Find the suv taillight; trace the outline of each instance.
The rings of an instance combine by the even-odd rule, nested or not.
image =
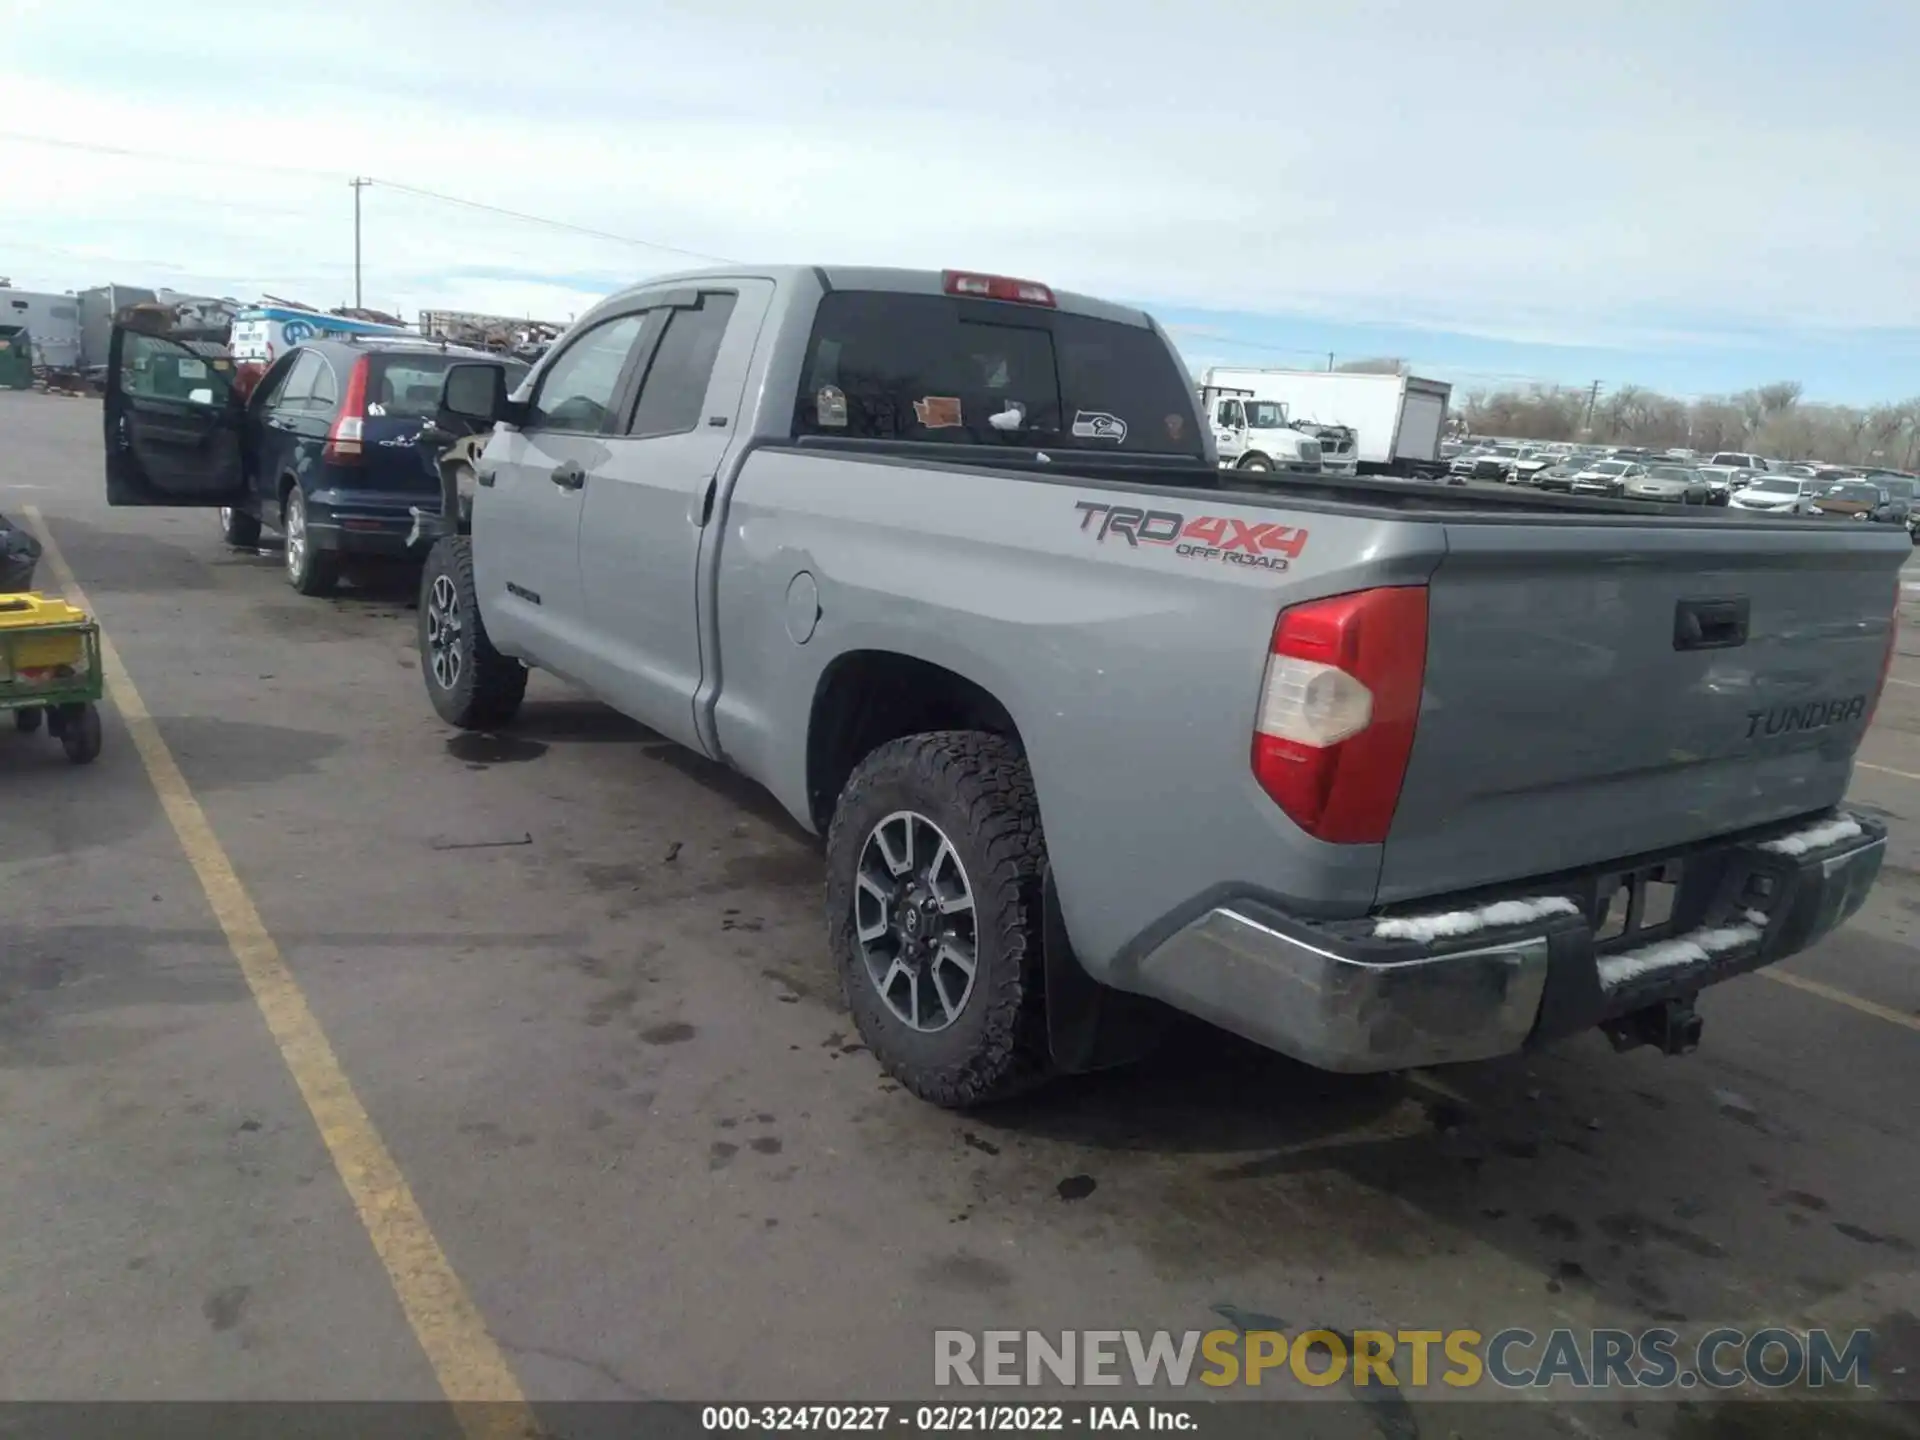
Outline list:
[[[329,431],[323,450],[323,461],[335,464],[361,464],[364,459],[363,437],[369,364],[369,357],[363,355],[356,359],[350,372],[344,402]]]
[[[1251,768],[1263,789],[1306,833],[1333,843],[1378,843],[1385,839],[1398,803],[1419,714],[1426,658],[1427,594],[1425,587],[1386,587],[1296,605],[1282,612],[1274,631],[1253,739]]]

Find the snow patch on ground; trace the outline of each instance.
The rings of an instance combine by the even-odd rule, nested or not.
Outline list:
[[[1611,989],[1651,973],[1703,963],[1710,958],[1758,941],[1762,938],[1765,917],[1750,911],[1746,913],[1747,923],[1721,927],[1706,927],[1623,953],[1602,957],[1597,963],[1598,977],[1603,989]]]
[[[1527,899],[1498,901],[1479,908],[1428,915],[1396,917],[1378,920],[1373,931],[1376,938],[1430,943],[1438,939],[1465,936],[1486,929],[1525,924],[1554,915],[1580,913],[1577,905],[1565,897],[1549,896]]]
[[[1840,817],[1799,832],[1762,843],[1759,848],[1768,852],[1788,856],[1801,856],[1813,850],[1822,849],[1863,833],[1861,825],[1852,817]]]

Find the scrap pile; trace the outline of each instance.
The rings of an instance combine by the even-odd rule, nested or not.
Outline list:
[[[564,325],[524,318],[467,312],[424,310],[419,315],[418,329],[423,336],[470,348],[511,356],[529,363],[537,360],[565,329]]]

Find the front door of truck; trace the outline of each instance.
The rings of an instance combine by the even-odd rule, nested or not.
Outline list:
[[[749,362],[774,286],[763,279],[730,279],[723,284],[638,297],[653,313],[644,354],[622,390],[620,432],[606,466],[587,485],[580,551],[597,689],[619,708],[677,742],[701,749],[694,704],[703,673],[696,574],[718,471],[737,427]]]
[[[1223,462],[1236,462],[1247,448],[1244,411],[1238,399],[1222,399],[1215,404],[1214,429],[1218,458]]]
[[[112,334],[102,411],[107,500],[110,506],[163,506],[215,508],[234,505],[244,495],[245,479],[242,454],[245,407],[235,392],[233,364],[222,347],[190,344],[157,336],[139,329],[116,326]]]
[[[616,401],[630,368],[639,361],[648,316],[638,310],[605,318],[567,339],[537,377],[523,425],[498,428],[480,459],[472,521],[472,547],[478,598],[491,640],[503,650],[578,681],[592,685],[580,567],[580,531],[585,493],[609,461],[615,429],[625,424]]]

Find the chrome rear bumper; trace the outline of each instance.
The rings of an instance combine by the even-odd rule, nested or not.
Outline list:
[[[1692,855],[1705,889],[1696,888],[1685,924],[1630,944],[1598,942],[1578,886],[1542,884],[1523,898],[1431,902],[1428,915],[1334,926],[1306,924],[1253,899],[1216,904],[1115,975],[1114,981],[1301,1061],[1329,1071],[1364,1073],[1488,1059],[1570,1034],[1786,958],[1831,932],[1859,910],[1879,873],[1886,845],[1886,828],[1866,817],[1846,815],[1805,822]],[[1448,930],[1450,939],[1401,938],[1411,931]]]

